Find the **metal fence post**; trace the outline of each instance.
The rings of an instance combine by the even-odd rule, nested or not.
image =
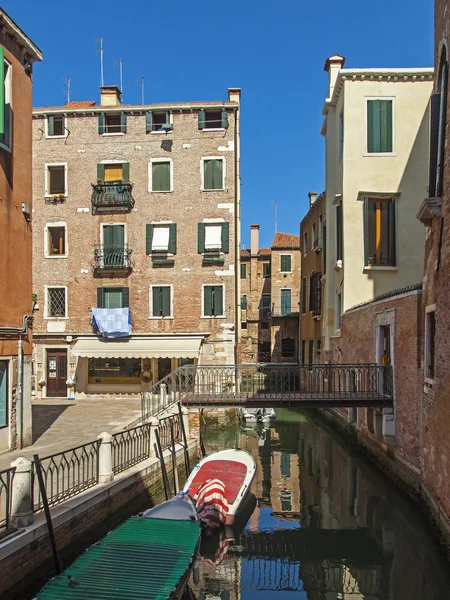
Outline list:
[[[20,457],[11,463],[11,468],[15,468],[15,472],[12,481],[10,517],[9,520],[11,527],[18,528],[25,527],[33,523],[33,496],[32,492],[33,488],[32,465],[31,461],[22,457]]]
[[[99,483],[107,483],[114,480],[112,451],[112,435],[106,432],[102,432],[97,438],[101,441],[99,449],[99,471],[98,475],[99,479]]]

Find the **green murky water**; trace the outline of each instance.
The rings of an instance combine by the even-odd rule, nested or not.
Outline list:
[[[257,460],[257,471],[241,523],[220,536],[204,541],[198,562],[200,578],[198,585],[191,586],[195,597],[204,600],[288,600],[292,599],[305,600],[442,600],[450,598],[450,578],[449,569],[417,508],[405,497],[363,457],[355,452],[341,437],[309,413],[278,410],[276,423],[270,427],[231,427],[224,431],[211,430],[206,432],[205,443],[208,452],[234,446],[248,450]]]

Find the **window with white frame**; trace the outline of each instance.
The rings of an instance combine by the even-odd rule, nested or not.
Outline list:
[[[46,165],[46,181],[45,196],[67,196],[67,163],[61,163],[59,164],[50,164]]]
[[[45,226],[44,233],[45,238],[44,241],[44,254],[46,258],[59,258],[67,256],[68,252],[67,243],[67,228],[66,223],[62,222],[56,223],[49,223]]]
[[[425,336],[425,364],[424,366],[425,378],[433,380],[435,373],[435,331],[436,333],[435,305],[426,307]]]
[[[173,289],[171,285],[152,285],[150,299],[151,297],[151,317],[156,318],[165,318],[172,317],[172,301]]]
[[[393,153],[394,137],[394,98],[366,98],[367,108],[367,154],[389,154]]]
[[[224,316],[224,285],[203,285],[203,296],[202,300],[203,308],[203,316],[208,317],[219,317]]]
[[[4,57],[4,50],[3,46],[0,46],[0,80],[3,84],[3,104],[0,108],[0,146],[9,151],[11,150],[12,136],[12,66]]]
[[[225,189],[225,157],[206,157],[201,159],[201,168],[202,184],[201,189],[205,191],[221,190]]]
[[[66,119],[65,115],[47,115],[46,120],[46,133],[47,137],[59,138],[63,138],[67,137]]]
[[[288,254],[282,254],[280,257],[280,272],[292,272],[292,255]]]
[[[198,110],[198,128],[202,130],[208,129],[211,130],[224,129],[228,128],[228,113],[226,109],[211,109],[207,110]]]
[[[45,318],[63,318],[67,317],[67,287],[63,286],[56,287],[46,287]]]
[[[158,159],[155,158],[150,161],[149,170],[149,192],[169,192],[173,191],[173,175],[172,160],[164,158]]]

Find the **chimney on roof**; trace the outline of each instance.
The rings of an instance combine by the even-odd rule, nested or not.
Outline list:
[[[250,224],[251,230],[251,237],[250,252],[252,256],[256,256],[258,255],[259,247],[259,231],[260,225],[258,224],[252,224],[251,226]]]
[[[337,77],[339,72],[343,68],[346,59],[336,53],[334,56],[327,58],[325,63],[324,70],[328,72],[329,82],[328,94],[327,98],[331,99],[334,90]]]
[[[317,198],[317,192],[313,191],[310,191],[308,194],[310,203],[310,207],[314,204]]]
[[[121,92],[119,88],[115,85],[111,86],[100,86],[100,106],[119,106],[121,103]]]
[[[228,88],[228,98],[230,102],[234,102],[238,103],[240,102],[241,92],[241,88]]]

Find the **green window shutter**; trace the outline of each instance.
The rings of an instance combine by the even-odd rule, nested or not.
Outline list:
[[[152,131],[153,121],[152,113],[153,112],[150,111],[146,112],[146,133],[150,133]]]
[[[48,127],[48,136],[53,136],[54,134],[54,116],[50,115],[49,114],[47,123]]]
[[[214,163],[213,164],[213,187],[210,189],[223,189],[223,160],[214,160],[210,162]]]
[[[229,253],[229,222],[223,222],[222,225],[221,247],[221,251],[225,253]]]
[[[242,279],[246,279],[246,269],[247,265],[242,263],[241,262],[240,269],[240,278]]]
[[[122,290],[122,307],[124,308],[129,307],[129,287],[123,287]]]
[[[213,291],[213,286],[205,286],[204,289],[204,316],[212,316],[212,307],[213,299],[212,301]]]
[[[263,278],[270,278],[271,274],[270,263],[263,263]]]
[[[214,182],[214,169],[213,160],[205,160],[203,165],[204,171],[204,189],[206,190],[210,190],[215,188],[213,188]]]
[[[241,298],[241,308],[242,310],[246,310],[247,308],[247,297],[246,295],[242,295]]]
[[[101,180],[101,182],[104,182],[104,170],[105,172],[104,164],[97,164],[97,180]]]
[[[153,162],[152,165],[152,191],[170,191],[170,162]]]
[[[126,133],[127,131],[127,117],[126,113],[121,113],[121,131],[122,133]]]
[[[170,297],[170,293],[171,289],[169,286],[165,286],[161,288],[162,310],[162,316],[166,317],[171,316]]]
[[[381,152],[392,152],[393,147],[392,140],[393,142],[392,129],[392,100],[380,100],[380,144]]]
[[[393,198],[389,204],[389,223],[390,249],[391,257],[390,266],[396,266],[396,231],[395,208],[395,198]]]
[[[290,272],[291,270],[291,256],[289,255],[281,255],[281,271],[284,272]]]
[[[203,110],[199,110],[198,113],[198,129],[203,129],[205,126],[205,111]]]
[[[432,198],[436,197],[436,178],[437,160],[438,150],[439,128],[440,107],[441,93],[434,93],[431,97],[430,137],[430,150],[429,173],[429,179],[428,196]]]
[[[0,134],[5,134],[5,93],[4,80],[5,76],[4,51],[4,47],[0,45]]]
[[[97,307],[100,308],[104,308],[104,288],[100,287],[101,288],[97,288]]]
[[[281,292],[281,314],[284,315],[289,315],[291,312],[291,290],[289,289],[282,289]]]
[[[303,278],[302,282],[301,299],[302,309],[302,313],[306,313],[306,295],[307,291],[306,278]]]
[[[157,317],[162,316],[161,291],[162,287],[153,287],[152,290],[152,316]]]
[[[367,149],[368,153],[380,152],[380,100],[367,100]]]
[[[201,254],[205,252],[205,224],[203,223],[198,223],[198,253]]]
[[[128,183],[130,179],[129,174],[129,163],[122,163],[122,178],[125,183]]]
[[[146,253],[147,255],[152,254],[152,246],[153,230],[154,226],[151,224],[147,224],[146,227]]]
[[[174,254],[176,254],[177,242],[177,228],[176,223],[173,223],[169,225],[169,242],[168,249],[169,253]]]
[[[228,113],[226,110],[222,110],[221,117],[221,122],[222,128],[228,129]]]
[[[98,133],[101,134],[105,133],[106,125],[105,113],[100,113],[98,116]]]
[[[104,308],[114,309],[123,307],[123,288],[107,288],[104,292]]]
[[[218,316],[223,315],[223,290],[222,286],[213,286],[213,312],[214,316]]]
[[[364,231],[364,264],[366,267],[369,263],[369,212],[368,214],[369,208],[369,204],[368,197],[363,197],[363,205],[364,225],[363,223]]]

